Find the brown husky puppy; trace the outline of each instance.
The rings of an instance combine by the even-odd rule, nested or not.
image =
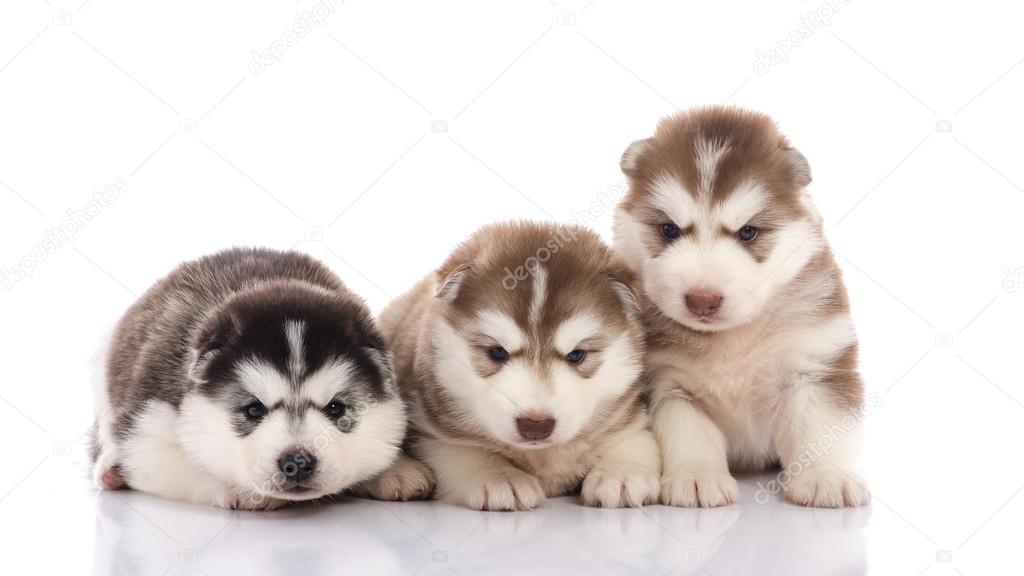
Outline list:
[[[412,427],[411,450],[435,472],[438,498],[479,510],[529,510],[551,497],[581,489],[584,504],[609,507],[638,506],[658,499],[659,463],[657,446],[650,430],[638,380],[643,367],[644,335],[631,283],[634,277],[595,234],[578,227],[523,223],[486,226],[458,248],[442,266],[393,303],[381,314],[382,331],[393,351],[400,388],[409,405]],[[376,483],[383,497],[400,498],[419,496],[430,481],[424,469],[405,457]]]

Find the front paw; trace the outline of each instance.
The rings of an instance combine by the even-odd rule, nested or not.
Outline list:
[[[661,481],[661,503],[669,506],[686,507],[702,507],[706,508],[724,506],[738,502],[739,492],[737,481],[726,472],[701,472],[677,471],[675,472],[666,472]]]
[[[795,504],[812,507],[832,508],[853,507],[865,505],[872,499],[864,480],[854,473],[822,468],[811,468],[800,472],[789,479],[784,491],[786,499]]]
[[[464,503],[471,508],[480,510],[499,511],[518,511],[531,510],[544,502],[545,494],[539,480],[533,476],[516,469],[500,470],[487,477],[478,485],[469,487],[463,498]]]
[[[411,458],[403,457],[396,462],[393,466],[380,475],[359,485],[353,491],[356,495],[365,496],[380,500],[391,501],[404,501],[426,499],[434,488],[434,479],[432,471],[424,464]]]
[[[657,502],[659,497],[659,475],[655,472],[644,471],[608,470],[600,468],[595,468],[585,477],[581,489],[581,500],[584,505],[608,508],[637,507]]]

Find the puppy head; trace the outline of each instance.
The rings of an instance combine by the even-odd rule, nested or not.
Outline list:
[[[521,449],[541,448],[568,441],[596,424],[623,401],[640,374],[643,350],[643,333],[638,320],[637,304],[631,287],[632,275],[597,236],[583,228],[529,223],[510,223],[483,228],[457,250],[437,273],[437,290],[430,316],[432,367],[435,379],[443,388],[451,410],[464,426],[490,439]]]
[[[819,218],[803,189],[812,181],[807,161],[778,131],[772,121],[764,115],[732,108],[717,107],[700,109],[662,120],[653,138],[632,143],[623,155],[621,165],[630,182],[630,191],[616,211],[615,247],[639,273],[646,294],[666,316],[691,328],[704,331],[718,331],[744,324],[757,317],[823,246]]]
[[[392,374],[391,361],[364,305],[353,297],[292,281],[271,284],[236,296],[207,318],[191,351],[190,390],[182,403],[180,432],[190,456],[222,480],[248,492],[276,498],[302,500],[335,493],[384,469],[395,458],[405,430],[404,412]]]

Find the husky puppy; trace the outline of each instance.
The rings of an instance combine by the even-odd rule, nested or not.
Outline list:
[[[364,303],[321,263],[303,254],[259,249],[233,249],[183,264],[145,293],[122,317],[110,344],[94,437],[95,480],[102,489],[129,487],[167,497],[202,504],[241,509],[271,509],[291,500],[306,500],[333,494],[388,467],[397,456],[405,429],[404,411],[393,376],[389,355]]]
[[[764,114],[714,106],[663,119],[653,137],[630,144],[620,162],[631,188],[615,213],[615,247],[639,275],[645,300],[644,318],[649,330],[648,371],[652,388],[651,417],[663,454],[662,503],[679,506],[718,506],[736,501],[739,492],[729,470],[760,470],[779,463],[786,474],[785,497],[797,504],[826,507],[858,506],[871,498],[856,469],[857,420],[865,392],[857,367],[857,341],[840,272],[824,238],[820,217],[803,189],[812,181],[808,163]]]
[[[630,273],[595,234],[579,227],[529,223],[508,223],[484,227],[458,248],[439,269],[389,305],[380,318],[382,331],[395,356],[397,378],[410,410],[412,451],[436,474],[436,496],[444,501],[484,510],[528,510],[540,505],[546,498],[581,489],[584,504],[608,507],[638,506],[658,500],[659,450],[650,429],[638,380],[643,368],[644,335]],[[384,476],[394,490],[424,485],[417,468],[404,459]]]

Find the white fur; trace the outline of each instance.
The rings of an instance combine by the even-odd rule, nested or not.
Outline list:
[[[825,245],[817,227],[811,220],[799,220],[788,223],[776,232],[775,246],[768,258],[759,263],[732,237],[721,233],[722,227],[732,230],[739,228],[767,201],[763,189],[755,182],[748,183],[720,204],[699,206],[676,179],[666,174],[658,178],[651,190],[652,204],[667,214],[681,227],[694,225],[695,232],[670,244],[655,258],[648,257],[643,244],[643,237],[650,233],[647,224],[636,221],[631,215],[620,209],[617,213],[616,246],[640,272],[645,291],[664,313],[676,321],[697,330],[725,330],[748,323],[763,310],[770,297],[781,287],[789,283]],[[724,297],[718,316],[712,324],[702,322],[687,310],[684,297],[686,293],[697,289],[718,291]]]
[[[767,200],[767,192],[757,180],[748,180],[736,188],[725,203],[718,208],[717,221],[728,230],[735,231],[745,225],[764,208]]]
[[[266,406],[271,407],[281,403],[292,394],[293,388],[287,377],[281,373],[267,362],[256,359],[245,359],[237,368],[239,382],[254,396]]]
[[[597,407],[608,398],[621,395],[639,375],[641,367],[626,336],[620,335],[610,341],[601,355],[603,359],[600,369],[589,378],[584,378],[562,358],[544,358],[548,370],[541,370],[532,358],[513,357],[493,376],[482,378],[474,372],[472,355],[482,353],[473,343],[465,341],[454,327],[439,319],[433,331],[449,344],[439,352],[434,368],[436,377],[463,406],[475,425],[496,440],[528,449],[544,446],[522,441],[516,428],[515,419],[527,413],[549,414],[556,419],[556,427],[549,441],[555,443],[569,441],[592,416]],[[487,323],[478,323],[477,327],[492,326],[498,333],[485,333],[511,351],[517,351],[525,340],[509,318],[496,322],[503,315],[489,312],[481,315],[489,319]],[[572,318],[566,321],[570,328],[587,321]],[[589,326],[591,334],[600,327]]]
[[[198,394],[191,394],[182,402],[176,434],[186,453],[211,474],[226,483],[264,496],[285,499],[296,497],[278,492],[285,479],[278,469],[278,459],[286,452],[301,449],[315,456],[318,462],[311,492],[300,495],[303,499],[337,492],[385,469],[397,455],[396,445],[404,433],[404,413],[401,402],[396,399],[364,407],[366,413],[354,415],[357,422],[350,432],[342,432],[320,409],[338,392],[343,391],[352,371],[347,361],[329,365],[311,375],[312,389],[300,388],[303,392],[297,400],[286,399],[285,403],[316,398],[318,402],[307,408],[296,422],[284,407],[272,408],[251,434],[240,438],[231,427],[231,416],[219,405]],[[273,381],[272,375],[264,374],[257,379],[261,382]]]
[[[535,326],[540,324],[542,313],[547,297],[547,271],[542,267],[538,266],[534,272],[533,277],[533,289],[529,317],[530,323]]]
[[[515,353],[522,349],[526,342],[526,336],[515,321],[510,317],[500,312],[492,311],[486,311],[479,314],[475,320],[475,331],[494,340],[511,353]]]
[[[151,401],[137,416],[136,427],[132,435],[121,446],[120,464],[133,488],[166,497],[195,503],[225,507],[233,507],[242,490],[233,490],[231,484],[218,478],[206,470],[192,458],[179,441],[176,433],[177,413],[171,405],[158,401]],[[231,454],[220,454],[225,460],[233,459]]]
[[[624,507],[636,507],[657,502],[659,493],[659,479],[661,470],[658,444],[644,419],[609,443],[597,464],[587,475],[581,487],[581,498],[584,504],[609,508]]]
[[[855,338],[850,317],[844,313],[816,323],[806,323],[765,333],[759,323],[717,335],[715,344],[699,354],[682,356],[668,349],[653,352],[648,361],[655,376],[654,411],[655,431],[662,445],[665,474],[663,481],[663,503],[688,506],[716,506],[736,500],[735,484],[729,479],[727,463],[738,469],[762,469],[778,457],[784,467],[799,463],[802,495],[806,495],[808,478],[820,476],[829,487],[838,485],[852,504],[863,504],[868,496],[856,473],[859,426],[855,414],[839,409],[821,384],[820,377],[830,361],[851,344]],[[823,500],[812,499],[805,503],[816,505],[834,505],[835,489],[823,490]],[[697,409],[690,399],[699,397],[701,408]],[[690,489],[702,481],[708,485],[703,489]]]
[[[599,317],[591,314],[585,314],[572,317],[563,322],[556,330],[553,340],[556,349],[562,354],[567,354],[585,340],[600,335],[604,326]]]
[[[108,388],[108,383],[105,372],[105,362],[109,347],[105,342],[97,351],[91,361],[92,373],[92,380],[96,402],[94,409],[96,426],[94,441],[96,452],[96,459],[94,463],[92,475],[94,483],[100,489],[107,488],[102,477],[115,466],[119,461],[118,445],[113,431],[116,414],[111,403]]]
[[[119,445],[117,462],[131,487],[178,500],[224,507],[263,509],[279,506],[286,500],[312,498],[336,493],[385,470],[395,459],[406,429],[403,403],[396,397],[386,401],[348,407],[355,424],[345,433],[320,410],[336,395],[348,388],[354,373],[351,362],[343,360],[326,365],[309,376],[297,389],[290,386],[288,377],[264,362],[246,361],[239,370],[241,384],[269,408],[269,412],[250,434],[240,437],[232,426],[234,416],[225,407],[195,391],[186,395],[177,411],[166,402],[152,401],[138,414],[130,436]],[[279,471],[278,460],[282,454],[301,449],[315,456],[318,462],[309,492],[297,495],[280,492],[285,478]],[[301,358],[301,333],[293,323],[285,331]],[[286,405],[306,406],[308,401],[313,402],[296,419]],[[110,460],[106,448],[96,470]],[[291,362],[290,372],[297,367]]]
[[[289,355],[288,364],[291,377],[296,380],[301,376],[305,369],[304,350],[304,344],[305,322],[296,320],[289,320],[285,322],[285,331],[286,337],[289,347]]]
[[[673,221],[671,222],[682,228],[686,228],[695,223],[699,220],[701,211],[700,206],[676,178],[669,174],[665,173],[654,178],[650,191],[653,206],[659,209]]]
[[[434,440],[427,440],[421,443],[422,454],[437,476],[438,498],[444,501],[465,505],[471,508],[483,510],[531,510],[545,501],[545,492],[537,478],[516,468],[505,459],[481,448],[469,446],[458,446]]]
[[[657,500],[660,457],[646,417],[640,418],[635,425],[608,438],[579,439],[582,429],[599,425],[609,406],[628,391],[643,370],[639,356],[627,334],[613,332],[595,312],[583,311],[554,327],[542,326],[539,311],[548,295],[545,272],[534,275],[534,298],[530,304],[531,333],[551,337],[558,355],[530,350],[509,359],[496,373],[482,378],[473,367],[482,353],[475,338],[486,336],[515,353],[529,344],[523,330],[510,318],[494,310],[482,312],[467,331],[468,340],[438,312],[429,325],[433,342],[445,343],[434,347],[433,375],[459,409],[463,426],[507,447],[529,465],[518,467],[505,457],[465,439],[457,443],[445,440],[439,431],[428,435],[416,445],[420,455],[435,472],[439,499],[479,509],[496,510],[525,510],[541,505],[546,495],[566,493],[584,473],[583,503],[605,507],[638,506]],[[548,414],[557,421],[552,435],[542,442],[525,441],[517,431],[516,418],[528,414]],[[597,336],[604,338],[604,349],[582,361],[601,362],[600,367],[587,379],[563,357],[583,341]],[[398,472],[384,476],[393,488],[400,479]],[[539,471],[535,476],[523,469]],[[428,422],[419,424],[429,431]]]
[[[307,399],[315,405],[320,406],[325,406],[339,393],[348,388],[356,373],[355,367],[351,361],[343,359],[337,359],[326,364],[308,376],[300,389],[301,397]]]
[[[695,142],[696,162],[700,176],[700,194],[707,197],[711,194],[717,172],[717,166],[721,159],[729,150],[728,144],[725,142],[709,140],[704,138],[700,138]]]

